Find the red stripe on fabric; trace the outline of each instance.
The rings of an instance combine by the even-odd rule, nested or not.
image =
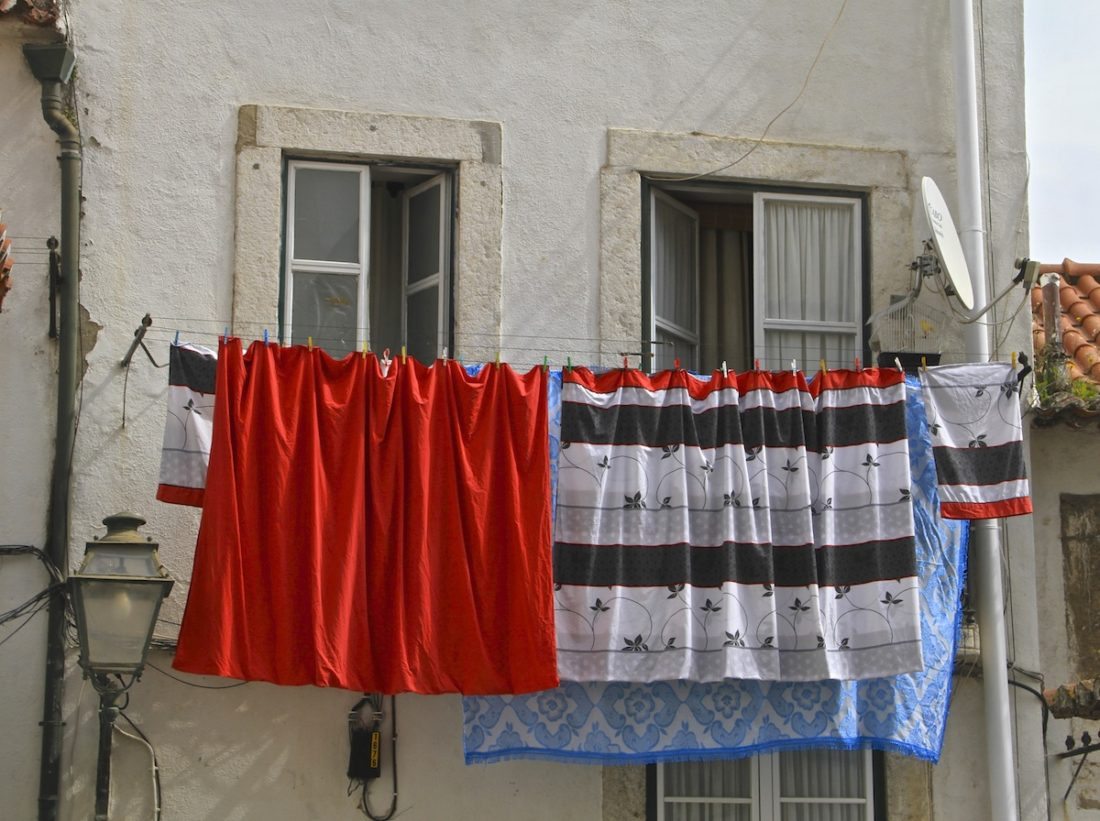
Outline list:
[[[1017,497],[1012,499],[993,502],[941,502],[940,511],[942,517],[948,519],[966,519],[970,520],[999,518],[1030,514],[1033,510],[1031,497]]]
[[[820,372],[810,384],[810,390],[815,399],[824,389],[837,390],[864,387],[883,388],[890,387],[904,382],[904,373],[894,368],[865,368],[861,370],[853,370],[845,369]]]
[[[168,484],[159,484],[156,493],[156,499],[166,503],[198,507],[203,507],[204,488],[195,488],[185,487]]]
[[[651,374],[635,369],[613,369],[597,375],[587,368],[577,367],[563,372],[564,382],[579,385],[596,393],[611,393],[626,387],[654,391],[666,390],[676,388],[686,389],[693,399],[700,400],[707,398],[713,392],[724,389],[735,389],[742,393],[754,390],[764,389],[780,392],[796,389],[808,390],[805,376],[802,372],[782,371],[748,371],[740,373],[729,372],[725,376],[719,371],[713,372],[709,379],[700,379],[683,370],[666,370]]]
[[[426,367],[411,359],[383,375],[373,354],[334,360],[322,351],[255,344],[243,355],[239,339],[220,344],[212,450],[194,568],[174,666],[181,670],[289,685],[311,684],[359,691],[486,694],[543,690],[557,685],[551,568],[546,380],[538,368],[519,378],[505,365],[472,378],[455,362]]]

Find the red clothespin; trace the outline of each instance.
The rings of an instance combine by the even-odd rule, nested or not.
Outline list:
[[[760,369],[760,360],[758,359],[754,359],[754,370],[759,371]]]
[[[677,357],[678,358],[674,358],[674,369],[676,370],[680,370],[681,368],[681,360]]]
[[[623,362],[622,366],[624,370],[628,370],[629,366],[628,357],[624,355],[623,358]]]
[[[854,359],[855,369],[858,373],[862,371],[862,366],[860,357],[856,356]]]

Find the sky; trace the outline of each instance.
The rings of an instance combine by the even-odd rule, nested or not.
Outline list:
[[[1025,0],[1025,73],[1027,146],[1030,162],[1029,200],[1030,258],[1045,262],[1059,262],[1065,257],[1084,262],[1100,262],[1100,53],[1100,3],[1095,0]]]

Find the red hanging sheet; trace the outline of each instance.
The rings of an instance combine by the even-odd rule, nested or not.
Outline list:
[[[245,355],[238,340],[229,340],[219,351],[214,436],[192,581],[174,665],[179,670],[292,685],[311,684],[363,691],[479,694],[525,692],[556,686],[550,542],[546,379],[538,368],[519,376],[506,366],[488,367],[473,378],[457,363],[394,363],[384,377],[375,356],[351,355],[338,362],[320,351],[253,344]]]

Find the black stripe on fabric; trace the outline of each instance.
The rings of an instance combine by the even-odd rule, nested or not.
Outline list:
[[[170,349],[169,366],[169,385],[187,387],[197,392],[209,394],[215,393],[217,358],[190,349],[172,345]]]
[[[735,405],[725,405],[695,414],[689,406],[678,404],[656,407],[623,404],[604,408],[582,403],[563,402],[561,441],[592,444],[658,447],[677,444],[705,448],[719,447],[728,444],[743,444],[747,447],[806,447],[813,451],[817,445],[814,414],[797,408],[779,411],[764,408],[744,410]]]
[[[904,401],[887,405],[874,405],[868,404],[839,408],[826,408],[817,413],[818,436],[823,447],[845,447],[873,443],[890,443],[907,439]]]
[[[776,584],[783,587],[856,585],[876,581],[916,576],[915,544],[911,536],[899,539],[831,547],[816,548],[812,545],[788,547],[739,543],[728,543],[715,547],[696,547],[686,544],[655,546],[596,546],[559,542],[554,544],[554,580],[556,584],[587,586],[661,587],[688,584],[697,587],[717,587],[726,582],[745,584]]]
[[[934,455],[938,480],[941,485],[991,485],[1009,481],[1026,479],[1026,469],[1022,442],[1015,441],[998,446],[960,448],[934,447]]]

